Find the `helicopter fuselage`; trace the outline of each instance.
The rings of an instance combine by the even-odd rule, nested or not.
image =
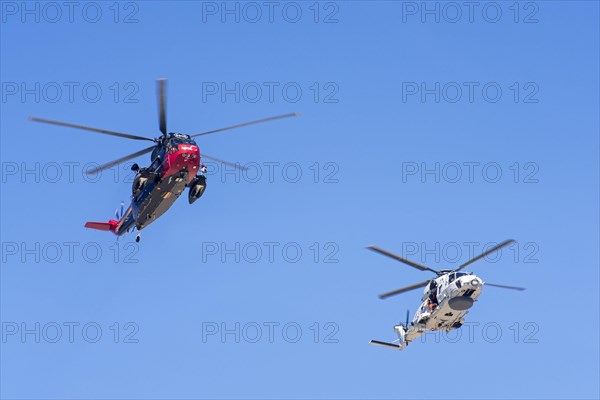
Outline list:
[[[465,321],[464,317],[469,313],[469,309],[481,294],[481,290],[484,284],[482,280],[473,274],[461,272],[451,272],[431,280],[423,292],[423,302],[415,314],[410,324],[394,326],[394,330],[398,336],[399,345],[382,342],[372,341],[375,344],[403,349],[411,342],[427,332],[444,330],[448,332],[454,329],[460,328]]]
[[[168,210],[179,197],[184,190],[193,182],[201,168],[199,148],[195,142],[186,135],[178,134],[169,134],[151,154],[152,164],[147,168],[138,169],[132,188],[131,204],[118,221],[114,220],[109,221],[114,227],[113,232],[120,236],[135,228],[140,231],[148,226]]]
[[[421,305],[417,311],[408,330],[412,336],[419,336],[427,331],[444,330],[448,331],[460,327],[464,322],[464,318],[481,293],[483,281],[473,274],[467,273],[452,273],[443,275],[431,281],[425,288]]]
[[[404,349],[408,344],[429,331],[438,331],[443,330],[448,332],[461,327],[468,312],[481,293],[484,282],[472,273],[452,272],[440,276],[430,281],[425,288],[422,299],[423,301],[409,324],[402,324],[394,326],[394,330],[397,334],[399,344],[395,344],[376,341],[372,341],[373,344],[396,348],[400,350]]]

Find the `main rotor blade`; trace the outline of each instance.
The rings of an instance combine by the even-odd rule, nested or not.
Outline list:
[[[467,266],[485,257],[490,254],[495,252],[502,248],[511,244],[515,242],[516,241],[511,239],[505,241],[485,252],[465,263],[460,266],[456,269],[454,270],[455,272],[459,271],[463,269]]]
[[[431,280],[427,280],[422,282],[409,286],[385,293],[379,295],[379,298],[384,299],[388,297],[392,296],[412,290],[426,286],[430,281]]]
[[[248,168],[240,165],[239,163],[231,163],[215,157],[209,156],[203,153],[201,156],[203,158],[209,159],[232,167],[240,170],[244,171],[248,170]]]
[[[367,248],[371,250],[379,253],[394,259],[410,266],[419,270],[424,271],[430,271],[438,274],[438,271],[434,270],[430,268],[417,263],[406,259],[399,256],[395,254],[382,249],[376,246],[368,246]]]
[[[489,286],[501,288],[514,290],[523,291],[527,289],[520,287],[518,287],[510,286],[494,284],[485,282],[487,283],[484,283],[485,286]]]
[[[151,147],[144,149],[132,154],[123,157],[88,171],[86,171],[86,174],[94,174],[98,172],[124,162],[142,155],[148,153],[153,150],[157,146],[151,146]]]
[[[167,135],[166,118],[166,79],[159,79],[157,88],[158,92],[159,121],[159,127],[160,131],[163,135]]]
[[[193,135],[190,137],[196,137],[221,132],[238,128],[256,124],[267,122],[280,119],[300,116],[300,113],[291,113],[287,114],[271,117],[253,121],[235,125],[215,130],[205,132]]]
[[[114,136],[137,140],[141,140],[154,141],[154,139],[140,136],[122,133],[95,128],[81,125],[68,123],[40,118],[32,117],[27,118],[31,121],[46,123],[51,124],[68,127],[91,131]]]

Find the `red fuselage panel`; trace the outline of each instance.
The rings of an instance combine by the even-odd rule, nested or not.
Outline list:
[[[165,154],[165,159],[162,165],[162,179],[167,178],[181,171],[186,168],[188,172],[188,182],[192,180],[197,174],[200,164],[200,154],[198,146],[189,144],[179,144],[177,148],[171,147]]]

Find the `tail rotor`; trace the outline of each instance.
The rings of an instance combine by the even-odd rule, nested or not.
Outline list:
[[[120,208],[117,208],[115,211],[115,216],[117,220],[119,220],[123,217],[124,213],[124,202],[122,201],[120,205]]]
[[[398,325],[399,326],[403,327],[406,330],[408,330],[409,326],[410,315],[410,311],[411,310],[407,309],[406,314],[405,322],[403,323],[400,321]]]

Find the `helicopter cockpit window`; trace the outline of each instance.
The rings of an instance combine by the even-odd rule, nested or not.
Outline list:
[[[191,138],[190,136],[186,134],[174,133],[172,138],[184,140],[189,140]]]
[[[457,274],[453,273],[449,275],[449,283],[451,283],[455,280],[456,276],[456,275]]]
[[[187,135],[177,134],[171,138],[170,142],[176,146],[180,144],[193,144],[193,140]]]
[[[458,272],[454,274],[451,275],[454,275],[454,280],[456,280],[456,286],[459,288],[461,288],[462,285],[461,282],[457,279],[463,276],[468,275],[467,273]]]
[[[436,286],[434,282],[432,281],[428,284],[427,291],[431,291],[436,289]]]

